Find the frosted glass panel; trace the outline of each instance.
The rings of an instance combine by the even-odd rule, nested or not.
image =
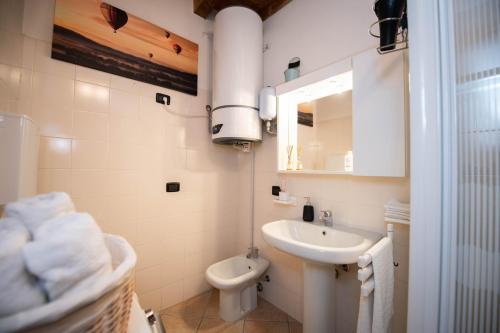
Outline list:
[[[499,332],[500,268],[500,0],[459,0],[451,2],[450,13],[450,38],[454,39],[455,49],[450,60],[455,63],[452,102],[453,115],[450,119],[451,124],[443,124],[452,128],[451,155],[453,175],[449,188],[452,200],[449,227],[444,233],[444,237],[449,237],[449,257],[443,257],[443,267],[451,267],[449,279],[443,283],[444,295],[450,299],[446,309],[441,309],[447,324],[441,323],[441,327],[447,327],[446,331],[455,332]]]

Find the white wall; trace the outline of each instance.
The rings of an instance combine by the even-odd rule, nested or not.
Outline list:
[[[136,289],[143,307],[164,308],[196,295],[209,288],[203,274],[208,265],[236,253],[234,217],[237,213],[238,174],[237,155],[232,149],[211,144],[206,119],[184,119],[169,114],[153,100],[156,91],[172,95],[172,107],[176,112],[205,115],[205,105],[210,103],[210,44],[204,32],[211,30],[211,23],[193,14],[191,1],[184,0],[110,1],[113,5],[199,43],[199,93],[196,97],[59,61],[50,58],[54,0],[0,0],[0,110],[31,115],[40,127],[41,137],[38,192],[63,191],[70,193],[78,210],[90,212],[104,231],[124,235],[139,255],[136,273]],[[181,181],[181,193],[165,193],[166,181]]]
[[[264,54],[264,80],[266,85],[275,85],[284,81],[283,73],[287,66],[290,58],[297,56],[301,58],[301,74],[307,73],[347,57],[354,52],[358,52],[376,45],[377,41],[368,35],[367,31],[370,24],[374,22],[376,18],[372,11],[373,0],[294,0],[264,22],[264,43],[268,44],[269,48]]]
[[[264,297],[287,312],[295,318],[301,320],[303,290],[301,261],[294,257],[270,248],[262,238],[260,229],[263,224],[277,219],[302,217],[303,196],[311,196],[317,216],[320,209],[332,209],[335,223],[349,224],[384,232],[383,205],[391,198],[409,201],[409,179],[365,177],[288,175],[284,177],[289,191],[299,198],[299,205],[295,207],[276,205],[272,203],[271,186],[280,184],[276,162],[276,138],[265,135],[263,143],[258,146],[256,157],[256,181],[255,240],[263,255],[271,259],[271,283],[264,283]],[[294,0],[264,23],[264,40],[270,47],[264,54],[265,85],[275,85],[284,81],[283,73],[290,58],[296,56],[301,57],[301,73],[304,74],[376,45],[377,41],[367,34],[368,27],[376,18],[372,11],[373,0],[352,1],[346,0]],[[355,265],[350,273],[342,274],[338,281],[337,300],[337,332],[350,332],[355,330],[360,283],[355,280]],[[401,263],[396,272],[396,284],[394,332],[405,331],[406,312],[408,228],[397,227],[395,258]],[[249,243],[248,227],[241,227],[239,234],[240,250]],[[250,157],[241,155],[240,160],[241,172],[248,174],[244,179],[249,179]],[[243,226],[249,225],[248,217],[242,208],[240,219]],[[242,197],[250,187],[247,181],[242,187]]]

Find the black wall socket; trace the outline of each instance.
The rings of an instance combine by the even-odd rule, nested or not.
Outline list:
[[[165,98],[166,100],[166,105],[170,105],[170,96],[168,95],[163,94],[159,93],[156,93],[156,102],[161,104],[165,104]]]
[[[272,186],[272,195],[277,196],[279,196],[279,193],[281,190],[280,186]]]

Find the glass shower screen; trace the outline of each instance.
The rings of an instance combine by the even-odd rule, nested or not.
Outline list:
[[[442,271],[440,319],[440,332],[500,332],[499,314],[500,286],[500,0],[456,0],[447,2],[440,16],[443,40],[448,43],[448,50],[442,60],[443,67],[450,82],[444,84],[443,94],[448,105],[443,108],[444,157],[443,182],[443,226]]]

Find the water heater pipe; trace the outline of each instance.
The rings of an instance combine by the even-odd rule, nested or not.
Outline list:
[[[253,144],[251,148],[252,155],[251,166],[251,249],[250,253],[255,253],[254,236],[255,212],[254,214],[255,208],[255,197],[254,199],[255,193],[255,148]]]

